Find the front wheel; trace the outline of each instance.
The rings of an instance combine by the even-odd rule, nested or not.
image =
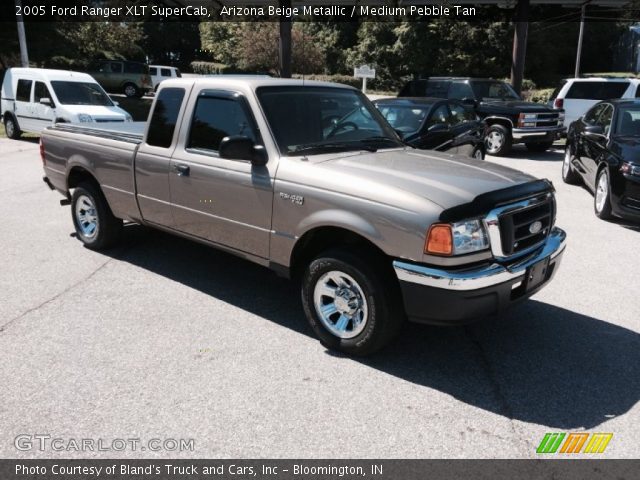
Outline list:
[[[530,151],[533,152],[544,152],[551,148],[553,144],[553,141],[549,141],[545,142],[533,142],[525,143],[526,148]]]
[[[580,179],[579,175],[575,171],[572,164],[573,156],[571,152],[571,148],[569,143],[567,143],[562,167],[562,177],[564,182],[568,184],[574,185],[579,183]]]
[[[82,182],[75,188],[72,198],[71,206],[72,216],[77,238],[88,248],[95,250],[105,249],[113,245],[119,238],[123,225],[122,220],[115,217],[111,211],[103,194],[93,183]]]
[[[4,118],[4,125],[6,134],[8,138],[16,140],[20,138],[21,134],[20,128],[12,115],[6,114]]]
[[[490,155],[499,156],[507,155],[511,149],[512,143],[512,138],[508,129],[502,125],[494,124],[489,127],[486,133],[485,140],[486,153]]]
[[[390,342],[399,330],[404,318],[396,290],[390,282],[384,283],[388,276],[386,269],[373,258],[364,258],[358,254],[347,250],[332,250],[321,255],[311,262],[304,275],[302,282],[302,300],[305,313],[312,328],[323,344],[329,348],[355,355],[365,355],[375,352]]]
[[[604,220],[611,218],[610,182],[607,168],[605,166],[599,173],[596,182],[596,186],[594,198],[594,209],[596,216]]]

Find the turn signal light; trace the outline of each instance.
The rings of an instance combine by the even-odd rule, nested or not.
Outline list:
[[[424,250],[427,254],[450,255],[453,253],[453,238],[451,226],[447,224],[435,224],[430,227],[427,237]]]
[[[558,109],[564,108],[563,107],[563,99],[561,98],[556,98],[554,101],[554,107]]]

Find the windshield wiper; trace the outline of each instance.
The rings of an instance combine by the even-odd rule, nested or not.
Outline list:
[[[371,143],[389,143],[394,145],[395,146],[401,146],[398,141],[392,138],[384,136],[374,136],[359,140],[359,142],[366,144]]]
[[[377,151],[377,148],[369,145],[358,143],[350,143],[345,142],[341,143],[331,143],[309,144],[296,146],[294,149],[288,152],[289,157],[301,154],[333,152],[345,151],[362,150],[373,152]]]

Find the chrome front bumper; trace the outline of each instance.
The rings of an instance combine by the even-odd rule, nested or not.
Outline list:
[[[536,137],[545,137],[550,136],[554,138],[558,137],[566,132],[566,127],[562,126],[557,127],[552,127],[530,128],[512,128],[512,137],[514,140],[518,140]]]
[[[446,270],[397,260],[393,262],[395,273],[400,281],[422,285],[428,287],[450,290],[463,291],[476,290],[496,285],[523,277],[526,272],[527,268],[549,257],[553,260],[564,251],[566,240],[566,233],[561,229],[554,227],[543,245],[533,253],[510,264],[493,263],[485,266],[464,270]]]

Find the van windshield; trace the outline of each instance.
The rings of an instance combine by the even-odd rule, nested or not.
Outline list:
[[[50,81],[53,89],[60,103],[64,105],[85,105],[110,106],[114,105],[109,97],[97,83],[83,82],[59,81]]]

